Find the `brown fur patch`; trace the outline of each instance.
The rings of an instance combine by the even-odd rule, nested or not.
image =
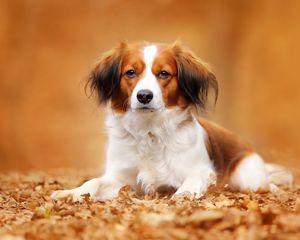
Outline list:
[[[161,47],[161,48],[153,63],[152,71],[154,75],[158,75],[160,71],[166,71],[171,75],[166,79],[158,79],[158,82],[161,88],[164,101],[167,107],[173,107],[177,106],[183,109],[187,107],[189,104],[186,100],[182,94],[179,87],[179,83],[177,65],[173,53],[172,49],[169,47]]]
[[[212,90],[215,96],[215,104],[218,96],[218,83],[214,74],[210,70],[207,64],[203,62],[199,59],[190,51],[186,49],[176,42],[172,47],[173,54],[176,61],[179,81],[179,86],[180,90],[187,102],[201,109],[201,110],[205,110],[207,105],[208,97],[209,92]]]
[[[208,151],[210,157],[213,161],[217,171],[223,179],[224,178],[230,177],[230,176],[242,159],[254,152],[253,151],[250,145],[231,132],[203,118],[199,118],[199,122],[204,129],[206,130],[207,134],[207,139],[206,143]]]
[[[119,113],[123,113],[127,110],[128,102],[134,88],[139,80],[142,78],[145,67],[143,60],[143,57],[139,46],[137,49],[132,46],[127,46],[126,50],[123,52],[122,61],[120,68],[120,82],[117,93],[111,102],[111,106],[113,110]],[[137,76],[133,78],[130,78],[125,75],[126,72],[132,69],[136,70]]]

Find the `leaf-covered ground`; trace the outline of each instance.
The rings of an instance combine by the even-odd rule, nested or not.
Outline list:
[[[227,239],[300,239],[300,186],[296,185],[289,189],[280,189],[274,193],[238,193],[231,192],[226,189],[213,189],[200,200],[181,198],[138,196],[126,186],[119,192],[119,197],[111,201],[91,203],[87,195],[83,203],[73,203],[68,200],[55,202],[50,200],[49,196],[53,190],[73,187],[82,183],[95,175],[87,172],[62,171],[53,173],[32,172],[27,174],[9,173],[0,175],[0,239],[121,239]]]

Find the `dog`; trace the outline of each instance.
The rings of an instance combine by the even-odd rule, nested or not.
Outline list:
[[[105,172],[102,177],[93,179],[74,189],[55,191],[51,197],[56,200],[71,196],[74,201],[80,201],[83,194],[89,194],[94,201],[101,201],[111,199],[117,196],[120,188],[125,185],[129,185],[134,189],[141,189],[146,194],[152,194],[161,186],[170,186],[175,188],[174,197],[189,194],[199,199],[207,191],[208,187],[224,180],[231,189],[255,191],[268,190],[273,186],[284,184],[290,184],[293,180],[291,173],[278,165],[266,164],[260,155],[254,151],[250,145],[229,131],[203,118],[198,117],[199,113],[207,108],[209,96],[214,96],[216,102],[218,94],[218,83],[215,76],[206,64],[200,60],[191,52],[178,43],[168,45],[144,43],[121,43],[116,47],[102,56],[90,74],[88,84],[97,97],[100,104],[109,106],[109,112],[106,123],[108,131],[108,143]]]

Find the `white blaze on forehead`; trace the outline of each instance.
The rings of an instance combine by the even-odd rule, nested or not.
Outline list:
[[[149,67],[151,71],[152,64],[155,56],[157,52],[157,47],[154,45],[149,45],[151,46],[146,46],[143,51],[144,55],[144,60],[146,67],[146,71],[150,70],[149,69]]]
[[[137,93],[141,90],[148,90],[152,92],[153,94],[153,98],[147,105],[148,108],[157,109],[162,108],[164,105],[161,90],[156,78],[156,77],[152,72],[153,61],[154,61],[156,55],[158,50],[157,46],[153,45],[149,45],[145,47],[142,50],[145,66],[144,72],[142,77],[138,82],[133,91],[131,98],[131,105],[132,109],[140,108],[145,106],[145,104],[140,103],[137,98]]]

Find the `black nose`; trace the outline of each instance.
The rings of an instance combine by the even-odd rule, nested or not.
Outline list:
[[[153,98],[153,93],[149,90],[144,89],[139,91],[138,90],[137,97],[137,98],[140,103],[145,104],[149,103]]]

